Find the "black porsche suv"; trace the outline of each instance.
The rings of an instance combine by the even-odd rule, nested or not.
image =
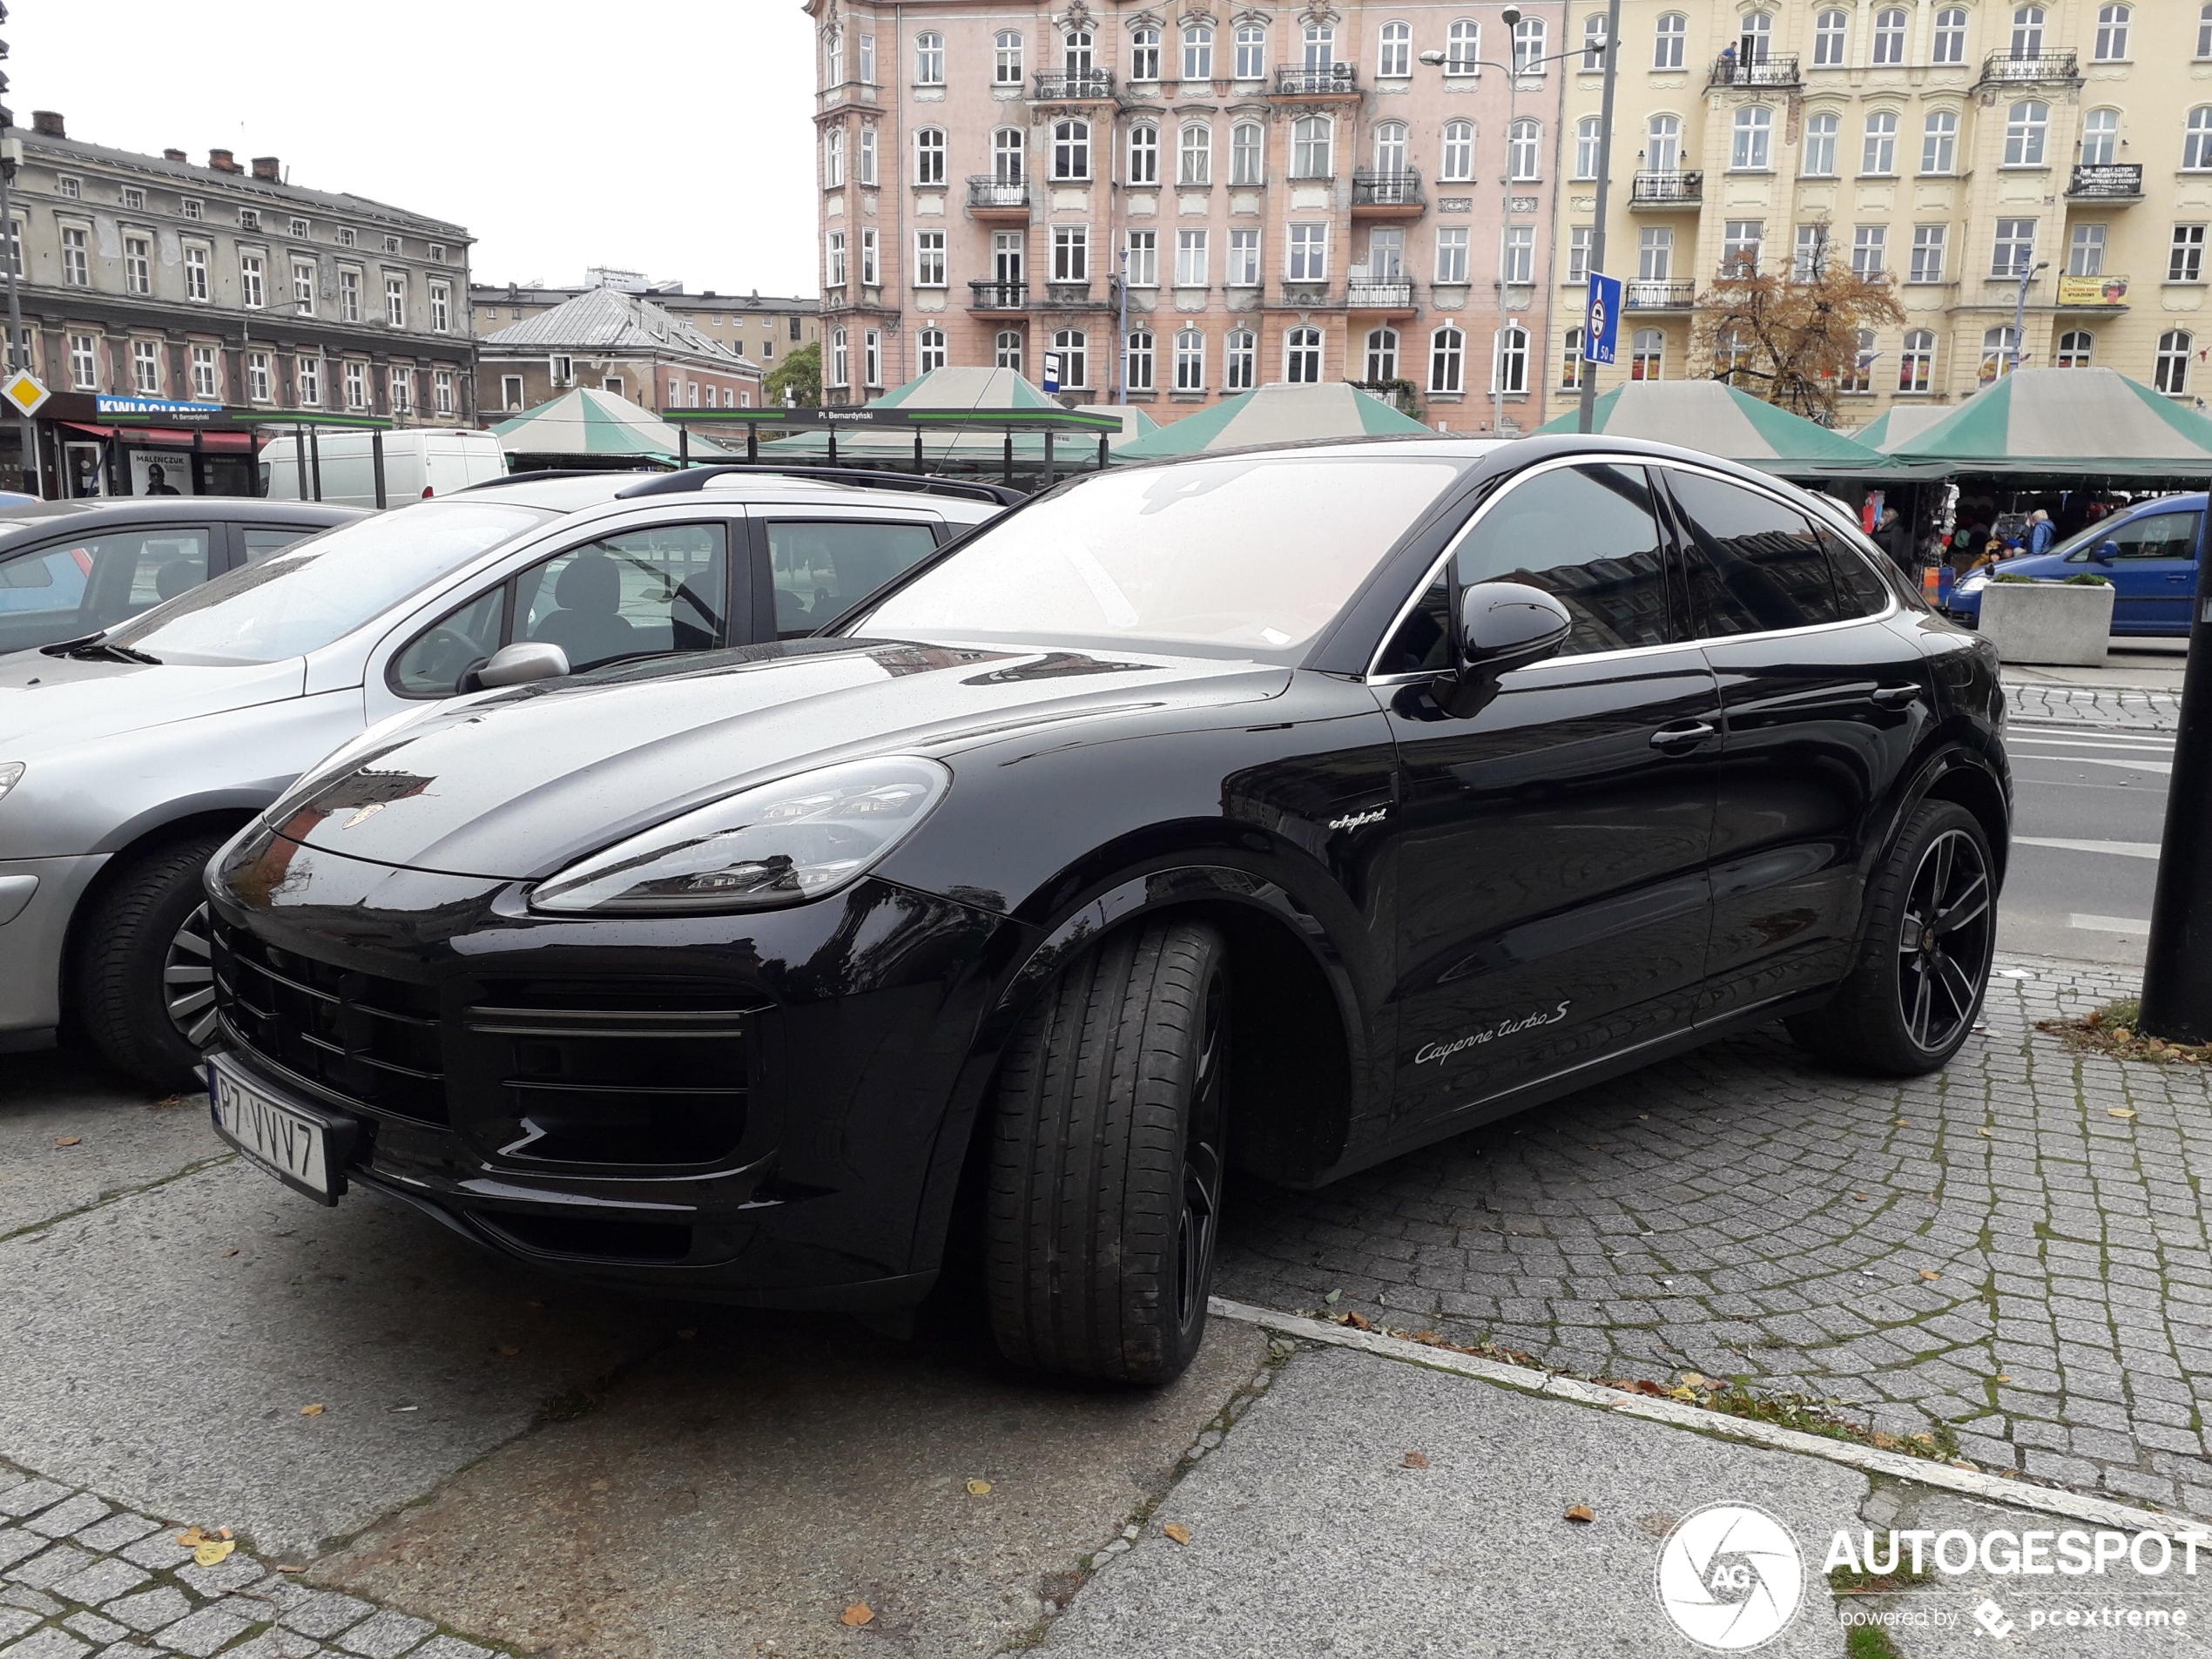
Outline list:
[[[1900,1075],[1939,1068],[1972,1031],[1988,971],[2011,804],[1995,657],[1987,644],[1931,613],[1833,507],[1757,473],[1685,450],[1599,438],[1361,442],[1218,455],[1083,476],[991,523],[810,637],[510,688],[374,730],[305,778],[210,867],[224,1048],[209,1067],[218,1130],[285,1180],[327,1204],[357,1184],[418,1204],[490,1247],[600,1280],[749,1304],[896,1312],[929,1291],[958,1211],[981,1231],[997,1340],[1017,1360],[1077,1375],[1158,1382],[1183,1368],[1203,1332],[1226,1162],[1297,1186],[1327,1181],[1747,1025],[1777,1019],[1824,1061]]]

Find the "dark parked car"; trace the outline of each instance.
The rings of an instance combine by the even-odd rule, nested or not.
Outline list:
[[[361,516],[357,510],[312,503],[266,503],[247,498],[173,496],[130,500],[83,500],[0,505],[0,654],[98,633],[234,568],[256,562],[322,530]]]
[[[464,698],[332,756],[226,847],[210,868],[223,1049],[210,1066],[218,1129],[293,1185],[329,1204],[355,1184],[415,1203],[493,1248],[600,1281],[753,1304],[898,1310],[930,1289],[954,1228],[979,1229],[997,1339],[1019,1361],[1086,1376],[1157,1381],[1187,1363],[1203,1329],[1226,1160],[1279,1184],[1320,1184],[1736,1029],[1778,1018],[1825,1060],[1903,1076],[1939,1068],[1969,1034],[1985,988],[2010,809],[1993,651],[1926,608],[1877,555],[1791,487],[1702,455],[1610,439],[1372,441],[1207,457],[1085,476],[976,531],[815,637]]]

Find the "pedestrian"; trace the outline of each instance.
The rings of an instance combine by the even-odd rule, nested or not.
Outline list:
[[[2047,511],[2040,507],[2031,516],[2026,550],[2032,556],[2039,556],[2048,551],[2055,538],[2055,529]]]
[[[1901,515],[1896,508],[1889,507],[1884,509],[1871,538],[1900,570],[1910,575],[1918,575],[1917,568],[1907,561],[1912,544],[1904,527]]]

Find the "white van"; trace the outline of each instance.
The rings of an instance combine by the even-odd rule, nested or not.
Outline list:
[[[457,428],[423,428],[382,433],[386,506],[396,506],[428,496],[443,496],[478,482],[507,475],[506,456],[492,432]],[[260,450],[260,463],[263,496],[273,500],[314,499],[319,462],[321,501],[330,504],[370,508],[377,506],[371,433],[361,430],[318,428],[300,456],[299,436],[282,431]],[[300,462],[305,460],[307,481],[302,488]]]

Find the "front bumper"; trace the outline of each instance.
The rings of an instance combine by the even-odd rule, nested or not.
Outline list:
[[[49,1035],[60,1021],[62,968],[69,926],[80,897],[108,860],[105,854],[0,860],[0,1053]],[[22,895],[25,882],[30,885],[27,900]]]
[[[533,915],[516,882],[417,873],[346,858],[256,830],[227,850],[209,880],[216,914],[219,1002],[233,1062],[273,1091],[361,1121],[346,1178],[410,1202],[496,1251],[588,1278],[752,1305],[873,1309],[918,1300],[934,1277],[940,1228],[988,1063],[977,1054],[982,1026],[1028,931],[1005,917],[869,879],[813,905],[726,917],[583,920]]]

